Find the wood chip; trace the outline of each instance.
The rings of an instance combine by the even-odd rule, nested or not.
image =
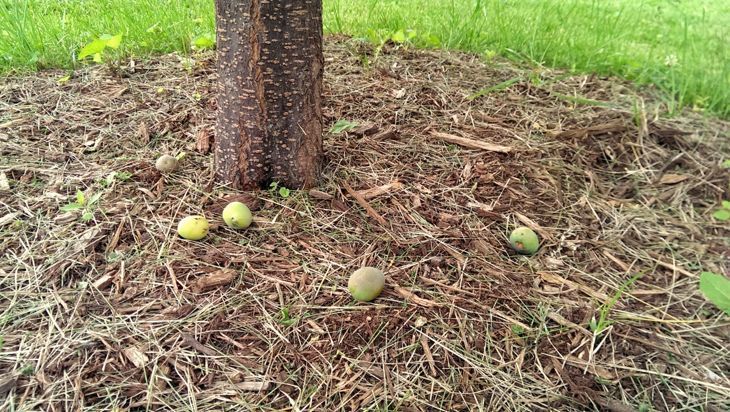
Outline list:
[[[187,346],[192,348],[199,352],[209,356],[218,356],[219,354],[214,350],[205,346],[197,340],[190,334],[182,333],[181,335],[183,343]]]
[[[569,280],[561,277],[561,276],[546,272],[538,272],[538,275],[545,281],[549,283],[563,285],[571,289],[577,289],[588,295],[593,297],[602,302],[606,302],[610,299],[606,294],[595,291],[588,287]],[[619,301],[615,303],[615,307],[621,307],[624,305]]]
[[[617,120],[584,128],[580,128],[556,133],[553,137],[561,139],[565,139],[584,138],[590,136],[612,133],[622,132],[628,130],[628,127],[623,120]]]
[[[438,303],[419,297],[414,293],[402,287],[396,286],[395,288],[396,292],[410,302],[415,304],[421,306],[429,308],[440,306]]]
[[[545,239],[554,240],[554,237],[547,231],[538,224],[531,219],[523,215],[518,212],[514,212],[514,215],[525,225],[529,227],[539,234]]]
[[[316,189],[312,189],[309,191],[309,195],[313,198],[321,200],[330,200],[334,198],[333,196],[325,192]]]
[[[18,217],[22,214],[19,212],[13,212],[0,217],[0,227],[1,227],[8,224],[12,222]]]
[[[428,339],[426,334],[421,334],[420,342],[425,355],[428,362],[432,377],[433,376],[437,376],[437,372],[432,354],[430,348],[428,344]]]
[[[97,289],[102,290],[107,288],[112,282],[112,277],[109,275],[103,275],[102,277],[96,280],[93,284],[93,286]]]
[[[348,132],[357,136],[367,136],[372,135],[378,132],[379,129],[378,126],[372,123],[366,123],[362,125],[361,125],[355,129],[350,132]]]
[[[431,131],[431,135],[442,140],[465,147],[469,148],[502,153],[508,153],[514,150],[514,148],[507,146],[502,146],[478,140],[471,139],[441,132]]]
[[[0,172],[0,190],[5,191],[11,190],[10,189],[9,181],[5,172]]]
[[[270,388],[270,382],[266,381],[256,382],[242,382],[233,385],[238,389],[244,391],[259,391],[266,390]]]
[[[12,373],[4,375],[0,378],[0,397],[2,397],[14,389],[17,383],[18,377],[17,373]]]
[[[203,291],[205,290],[228,285],[234,281],[238,273],[232,269],[222,269],[208,274],[197,280],[194,289],[197,291]]]
[[[369,216],[376,220],[380,224],[386,226],[386,220],[372,208],[368,202],[361,196],[344,180],[342,183],[343,186],[350,195],[354,197],[358,204],[364,208]]]
[[[670,185],[679,183],[689,179],[690,176],[686,175],[676,174],[664,174],[659,181],[660,184],[663,184]]]
[[[605,380],[612,381],[618,379],[617,375],[605,368],[585,361],[574,355],[568,355],[565,359],[567,362],[575,366],[586,367],[588,371],[595,375],[600,377]]]
[[[550,311],[547,315],[547,317],[559,324],[568,327],[577,331],[586,336],[591,337],[593,334],[583,327],[565,318],[561,315],[559,313]]]
[[[149,357],[140,350],[133,346],[122,349],[122,353],[139,369],[143,369],[149,361]]]
[[[385,130],[376,134],[371,137],[372,140],[384,140],[393,139],[397,137],[397,133],[395,129],[394,128],[390,128],[390,129]]]
[[[124,219],[122,219],[119,224],[114,234],[108,244],[105,250],[105,253],[108,254],[112,252],[116,249],[124,227]]]
[[[396,191],[403,188],[403,184],[398,181],[394,181],[387,184],[369,189],[358,191],[358,194],[364,198],[364,199],[369,200],[392,191]]]

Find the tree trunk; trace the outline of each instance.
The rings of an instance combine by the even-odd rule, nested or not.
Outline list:
[[[218,182],[242,189],[264,188],[275,180],[288,188],[306,188],[314,185],[320,173],[323,154],[321,97],[323,69],[322,36],[322,0],[216,0],[218,67],[219,82],[217,131],[215,140],[216,178]]]

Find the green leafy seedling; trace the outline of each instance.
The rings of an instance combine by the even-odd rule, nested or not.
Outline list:
[[[394,32],[390,35],[390,40],[394,43],[399,44],[403,44],[410,43],[416,37],[417,33],[415,30],[405,30],[401,29]]]
[[[699,288],[706,298],[721,310],[730,316],[730,279],[722,275],[710,272],[702,272],[700,276]]]
[[[291,317],[289,307],[285,307],[280,310],[280,317],[278,321],[281,324],[288,327],[293,325],[297,322],[298,318],[296,317]]]
[[[286,198],[290,197],[291,193],[291,190],[283,186],[280,186],[278,182],[273,182],[270,184],[269,191],[272,193],[278,193],[282,198]]]
[[[216,41],[214,35],[207,33],[196,37],[192,41],[191,45],[193,49],[198,50],[205,50],[212,49],[216,46]]]
[[[344,119],[339,119],[330,129],[330,133],[335,134],[339,134],[345,132],[350,131],[358,127],[358,123],[349,121]]]
[[[95,206],[98,202],[103,194],[103,192],[97,192],[88,199],[87,199],[82,191],[78,190],[76,194],[75,201],[68,204],[60,208],[61,211],[66,212],[70,212],[76,210],[83,210],[81,217],[82,221],[87,222],[93,219]]]
[[[730,201],[722,201],[722,205],[720,209],[716,210],[713,214],[713,216],[716,220],[724,222],[730,220]]]
[[[104,53],[107,48],[116,49],[120,47],[122,39],[122,34],[118,34],[114,36],[105,34],[89,43],[82,48],[79,53],[78,60],[83,60],[90,56],[95,63],[102,63]]]

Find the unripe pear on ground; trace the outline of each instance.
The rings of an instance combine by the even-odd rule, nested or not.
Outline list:
[[[187,216],[180,221],[177,229],[180,236],[189,240],[199,240],[203,238],[208,234],[209,226],[207,219],[202,216]]]
[[[155,165],[158,171],[162,173],[170,173],[176,170],[178,166],[178,160],[174,157],[166,154],[159,157],[156,162]]]
[[[241,229],[248,228],[252,222],[252,214],[249,208],[245,204],[236,201],[228,204],[224,209],[222,213],[223,220],[230,228],[237,229]]]
[[[379,296],[384,287],[385,281],[383,272],[377,268],[371,267],[363,267],[354,272],[349,279],[348,285],[348,289],[354,298],[359,301],[368,302],[373,300]]]
[[[537,234],[531,229],[527,227],[520,227],[513,230],[509,238],[510,243],[514,250],[521,254],[531,255],[537,252],[539,248],[539,240]]]

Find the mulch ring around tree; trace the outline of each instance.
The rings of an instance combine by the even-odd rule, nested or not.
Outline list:
[[[711,217],[729,191],[730,123],[689,111],[667,119],[663,100],[619,80],[523,67],[498,59],[485,60],[469,54],[387,47],[377,56],[371,46],[351,39],[331,38],[326,42],[325,125],[339,125],[324,136],[327,164],[320,185],[312,191],[238,193],[216,186],[212,179],[216,89],[214,55],[166,56],[84,68],[66,81],[64,70],[9,77],[0,86],[0,323],[0,409],[7,410],[361,410],[436,411],[487,410],[727,410],[730,321],[697,290],[700,271],[728,274],[730,226]],[[355,303],[346,290],[348,275],[365,264],[385,270],[386,289],[374,303]],[[232,199],[244,200],[255,212],[254,226],[244,232],[227,229],[219,214]],[[533,257],[512,252],[506,238],[516,226],[530,226],[539,234],[542,248]],[[188,214],[206,214],[213,228],[203,241],[186,241],[176,236],[176,223]],[[162,177],[153,167],[157,155],[183,153],[180,171]]]

